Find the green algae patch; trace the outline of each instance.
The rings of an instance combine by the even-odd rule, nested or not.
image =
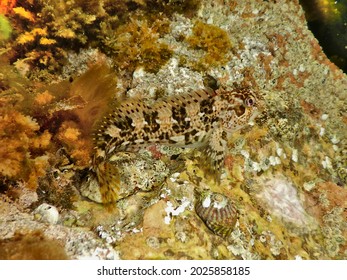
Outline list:
[[[0,14],[0,42],[5,40],[9,39],[12,33],[12,29],[10,23],[7,18],[3,15]]]

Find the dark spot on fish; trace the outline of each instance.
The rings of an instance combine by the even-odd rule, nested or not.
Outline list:
[[[120,120],[122,121],[116,121],[113,123],[118,129],[119,127],[119,129],[124,131],[126,128],[124,121]]]
[[[213,116],[211,119],[210,123],[220,122],[219,121],[219,117],[217,116]]]
[[[128,127],[132,127],[133,122],[132,118],[131,118],[128,116],[126,116],[126,121],[128,125]]]
[[[175,131],[178,132],[182,132],[188,128],[189,128],[190,124],[190,122],[186,120],[187,116],[187,112],[185,107],[184,106],[180,106],[178,107],[173,107],[172,110],[172,118],[177,121],[177,126],[178,126]]]
[[[190,125],[190,121],[185,121],[184,123],[184,127],[186,130],[189,129]]]
[[[138,139],[138,135],[134,133],[131,133],[128,138],[127,140],[131,142],[136,143],[134,142]]]
[[[143,115],[146,122],[147,122],[151,129],[149,130],[152,132],[159,131],[157,130],[161,127],[160,126],[156,121],[156,120],[158,117],[158,113],[157,111],[153,111],[148,113],[144,112],[143,111]]]
[[[179,107],[173,107],[172,110],[172,117],[179,122],[183,120],[186,116],[187,115],[185,107],[181,106]]]
[[[190,135],[191,137],[190,133],[186,132],[184,135],[185,139],[185,143],[187,143],[187,145],[190,141]]]
[[[214,100],[212,99],[204,99],[206,100],[202,100],[200,104],[200,112],[203,113],[208,114],[206,115],[211,115],[213,112],[213,108]]]
[[[194,135],[198,133],[198,130],[194,129],[193,128],[190,132],[191,135]]]
[[[181,127],[177,124],[173,124],[172,128],[174,132],[179,133],[182,131]]]
[[[223,151],[217,151],[216,155],[219,157],[219,156],[223,156],[224,155]],[[221,147],[222,145],[221,141],[220,143],[219,143]]]
[[[169,134],[170,133],[166,132],[164,134],[164,139],[169,139]]]

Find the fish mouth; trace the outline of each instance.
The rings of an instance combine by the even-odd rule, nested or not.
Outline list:
[[[256,109],[251,116],[248,122],[249,123],[254,123],[254,121],[260,114],[261,116],[261,112],[263,112],[258,109]]]

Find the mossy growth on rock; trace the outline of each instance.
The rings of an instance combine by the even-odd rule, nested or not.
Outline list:
[[[230,58],[230,53],[232,45],[226,31],[218,27],[213,25],[207,24],[201,21],[196,21],[193,27],[192,31],[192,35],[186,38],[186,40],[190,47],[199,50],[205,51],[205,55],[196,63],[196,68],[203,70],[213,67],[219,66],[225,64]]]
[[[159,41],[160,33],[163,32],[163,25],[167,25],[167,21],[159,19],[151,23],[147,22],[147,20],[143,20],[132,18],[128,23],[120,26],[117,30],[110,33],[110,37],[104,37],[103,42],[105,47],[104,50],[107,54],[114,58],[114,66],[117,71],[127,70],[128,71],[133,71],[139,66],[143,66],[146,71],[154,73],[158,71],[162,65],[166,63],[172,55],[172,51],[168,45]]]
[[[128,73],[132,71],[138,66],[143,66],[148,72],[157,72],[162,65],[171,57],[172,52],[167,45],[162,42],[158,41],[164,34],[169,32],[169,19],[176,12],[190,17],[196,12],[201,0],[180,1],[152,0],[135,1],[129,0],[88,1],[74,0],[69,1],[53,0],[46,1],[36,0],[31,4],[27,2],[16,3],[12,13],[8,15],[9,23],[13,30],[12,40],[8,40],[2,49],[10,63],[23,70],[23,74],[31,77],[31,79],[48,80],[51,75],[59,74],[68,57],[69,53],[73,52],[77,53],[86,48],[98,48],[104,51],[115,63],[115,69]],[[0,37],[9,38],[8,27],[4,27],[5,17],[0,19],[1,26],[0,31]],[[129,59],[129,63],[124,62]]]

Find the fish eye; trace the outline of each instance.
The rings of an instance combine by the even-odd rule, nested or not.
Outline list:
[[[248,97],[245,101],[245,105],[249,107],[251,107],[255,105],[255,99],[252,97]]]

